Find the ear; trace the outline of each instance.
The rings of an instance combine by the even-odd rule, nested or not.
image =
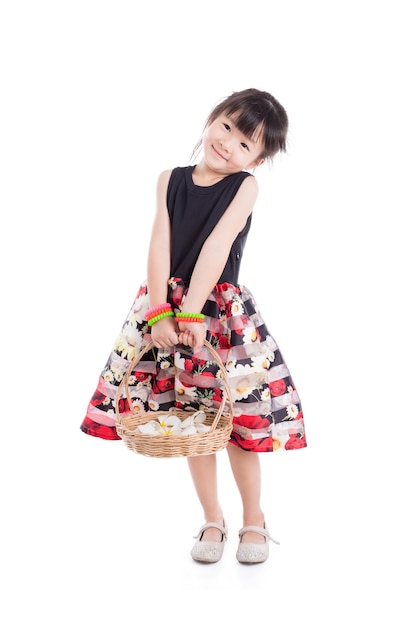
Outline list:
[[[248,169],[254,169],[262,165],[265,161],[265,159],[263,157],[262,159],[254,160],[248,167]]]

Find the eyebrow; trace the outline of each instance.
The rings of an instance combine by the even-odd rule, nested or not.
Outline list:
[[[235,127],[247,140],[249,142],[255,147],[257,146],[257,142],[259,138],[260,138],[262,142],[262,136],[261,131],[257,134],[257,138],[255,139],[250,137],[240,130],[232,116],[236,114],[237,112],[231,113],[233,114],[227,114],[225,111],[222,115],[232,122]]]

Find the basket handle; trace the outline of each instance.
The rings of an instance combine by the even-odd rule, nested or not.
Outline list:
[[[125,388],[125,392],[129,405],[132,411],[131,398],[129,392],[129,379],[135,366],[136,366],[144,355],[154,347],[154,342],[151,340],[139,353],[131,362],[128,369],[125,374],[123,380],[120,384],[115,399],[116,411],[118,412],[119,399],[120,399],[123,387]],[[228,375],[224,365],[218,354],[206,339],[203,343],[213,357],[223,375],[224,387],[229,400],[231,415],[231,421],[233,416],[233,404],[232,395],[228,381]],[[224,393],[222,396],[222,401],[219,407],[216,415],[213,421],[209,433],[216,429],[226,403],[226,398]]]

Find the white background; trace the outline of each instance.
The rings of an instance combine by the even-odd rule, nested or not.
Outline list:
[[[8,626],[27,624],[131,624],[179,619],[186,624],[201,623],[273,621],[283,625],[393,623],[417,626],[416,406],[416,257],[417,161],[416,30],[412,1],[286,1],[167,2],[6,0],[0,8],[2,349],[1,376],[3,391],[1,454],[1,622]],[[263,456],[263,505],[270,530],[280,541],[264,566],[244,567],[234,560],[241,509],[225,453],[220,453],[220,493],[231,534],[221,563],[211,566],[196,565],[189,556],[194,534],[203,521],[184,459],[148,459],[131,453],[121,444],[87,437],[78,429],[100,373],[146,271],[145,262],[153,214],[156,177],[162,169],[186,164],[211,108],[222,96],[250,86],[271,91],[287,109],[290,121],[288,153],[257,173],[261,189],[240,278],[250,288],[293,373],[305,411],[308,449]]]

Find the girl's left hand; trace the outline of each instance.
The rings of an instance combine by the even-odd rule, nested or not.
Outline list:
[[[203,346],[204,341],[206,338],[206,324],[204,323],[188,322],[190,323],[178,322],[179,334],[178,332],[179,343],[183,344],[194,348],[194,352],[198,352]]]
[[[177,345],[178,341],[178,336],[177,331],[178,329],[173,317],[168,317],[160,320],[151,326],[151,337],[155,346],[158,348],[163,348]]]

